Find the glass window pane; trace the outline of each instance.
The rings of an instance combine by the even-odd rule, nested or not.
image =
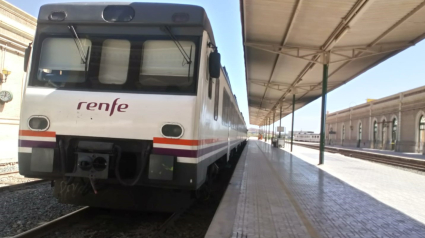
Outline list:
[[[191,57],[192,63],[188,64],[183,56],[184,53],[179,50],[173,41],[163,40],[148,40],[143,45],[143,52],[140,79],[140,83],[143,85],[148,85],[161,86],[174,85],[178,86],[191,84],[194,71],[194,67],[195,43],[188,41],[181,41],[179,42],[188,56]]]
[[[218,118],[218,114],[219,98],[220,81],[219,77],[218,79],[217,77],[216,82],[215,92],[214,105],[214,119],[217,120]],[[212,80],[211,78],[210,80]]]
[[[100,65],[99,74],[99,82],[106,84],[122,84],[126,83],[128,70],[130,54],[130,49],[131,43],[127,40],[120,40],[108,39],[103,42],[102,49]]]
[[[86,39],[80,39],[84,52],[80,52],[77,47],[78,41],[77,43],[71,38],[46,38],[43,42],[41,52],[37,79],[54,82],[84,82],[84,77],[85,65],[81,56],[82,53],[87,54],[89,47],[91,48],[91,41]]]

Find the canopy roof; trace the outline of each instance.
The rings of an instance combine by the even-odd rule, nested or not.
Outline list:
[[[321,96],[322,86],[323,64],[328,62],[329,66],[328,92],[346,83],[355,77],[385,60],[422,40],[425,36],[425,0],[419,0],[272,0],[240,0],[245,57],[250,123],[256,125],[263,125],[267,117],[273,119],[273,112],[277,113],[274,121],[279,120],[279,108],[283,108],[283,117],[291,113],[292,109],[292,94],[296,95],[295,109],[298,109]]]

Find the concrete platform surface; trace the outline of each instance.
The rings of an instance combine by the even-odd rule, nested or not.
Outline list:
[[[416,238],[425,236],[425,174],[408,171],[376,163],[351,158],[336,154],[325,153],[325,164],[317,167],[318,151],[294,145],[294,152],[290,153],[282,149],[272,148],[269,144],[259,141],[250,140],[243,153],[224,197],[208,230],[206,237],[242,237],[246,238],[257,237],[408,237]]]
[[[384,150],[367,148],[363,148],[351,147],[336,145],[326,145],[326,147],[331,148],[335,148],[349,150],[359,151],[363,152],[381,154],[393,156],[397,157],[401,157],[425,160],[425,155],[417,153],[401,152],[397,152],[388,150]],[[301,143],[313,145],[319,145],[319,143],[301,142],[296,141],[296,143]]]

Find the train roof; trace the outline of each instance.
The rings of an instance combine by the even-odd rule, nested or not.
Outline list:
[[[46,4],[41,6],[37,22],[42,23],[68,24],[72,23],[105,24],[139,24],[152,26],[153,25],[164,26],[162,25],[173,26],[203,27],[208,33],[212,42],[215,44],[212,28],[206,12],[203,7],[192,5],[160,3],[148,3],[132,2],[128,3],[120,2],[100,2],[96,3],[92,2],[80,2],[76,3],[66,3]],[[106,7],[110,6],[130,6],[134,11],[134,16],[129,22],[109,22],[104,19],[103,14]],[[61,21],[51,21],[51,15],[55,12],[65,12],[66,18]],[[176,14],[182,14],[187,16],[183,22],[175,19]],[[161,14],[156,13],[161,12]]]

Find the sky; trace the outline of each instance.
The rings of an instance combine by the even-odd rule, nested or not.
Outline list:
[[[360,104],[365,103],[367,98],[377,99],[411,89],[425,85],[425,56],[425,42],[421,42],[378,65],[328,94],[327,99],[327,111],[332,112]],[[151,0],[137,2],[160,2],[189,4],[201,6],[205,9],[211,22],[217,46],[221,55],[221,62],[228,72],[234,94],[237,96],[239,107],[248,123],[249,119],[248,110],[244,59],[239,4],[239,0]],[[305,130],[320,132],[320,121],[321,97],[295,112],[294,130]],[[7,0],[12,4],[37,17],[40,6],[47,3],[70,2],[79,2],[74,0]],[[291,125],[291,114],[282,119],[282,124],[289,132]],[[91,0],[86,0],[82,2],[91,2]]]

